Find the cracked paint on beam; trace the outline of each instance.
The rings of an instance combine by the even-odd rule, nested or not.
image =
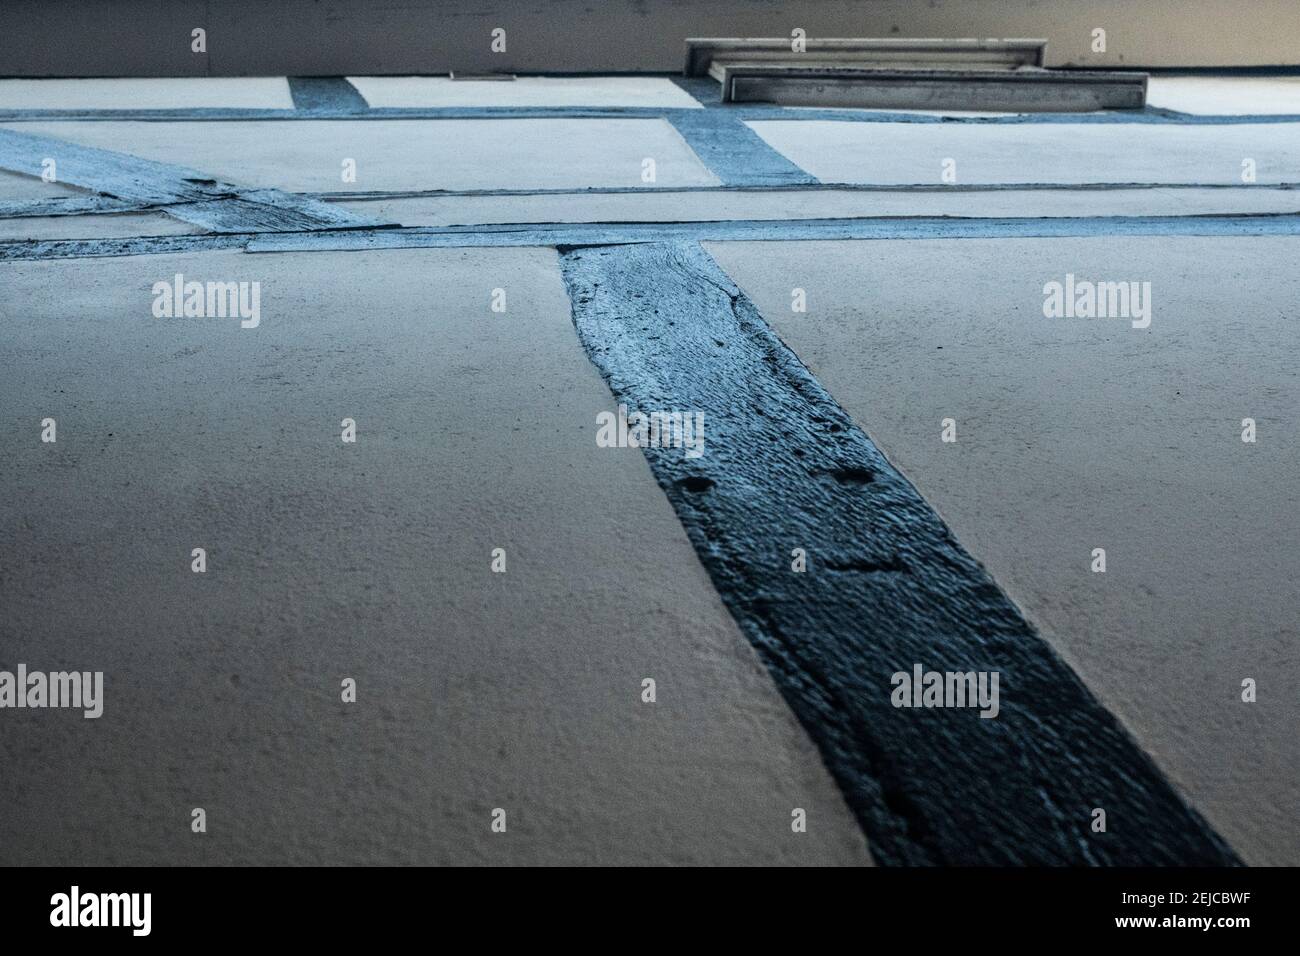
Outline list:
[[[176,239],[186,239],[192,248],[228,248],[240,246],[253,253],[332,251],[414,248],[456,248],[619,245],[677,241],[912,240],[942,238],[1042,238],[1119,235],[1190,236],[1300,236],[1300,215],[1287,213],[1234,216],[1204,215],[1158,217],[1062,217],[1043,219],[957,219],[944,217],[610,223],[494,224],[467,226],[267,232],[225,230],[228,235],[140,237],[88,240],[0,241],[0,261],[158,254],[176,250]],[[203,240],[221,240],[204,247]]]
[[[0,169],[40,177],[47,157],[56,160],[58,181],[148,208],[158,208],[176,218],[212,231],[236,233],[259,231],[288,232],[324,229],[383,228],[391,224],[356,214],[318,200],[273,189],[250,189],[219,181],[194,170],[139,158],[132,155],[0,128]]]
[[[727,606],[762,656],[786,700],[815,741],[865,831],[874,857],[883,864],[1098,865],[1238,865],[1234,852],[1181,798],[1113,716],[1106,711],[953,535],[937,514],[769,328],[750,301],[696,242],[675,242],[561,250],[561,264],[580,340],[617,399],[633,410],[705,414],[704,451],[698,459],[672,448],[645,447],[644,454]],[[902,708],[892,705],[892,674],[924,670],[999,673],[1000,713],[988,720],[972,708]],[[1108,832],[1090,832],[1095,806],[1107,811]],[[791,571],[793,548],[806,549],[809,571]]]
[[[327,201],[352,202],[376,199],[489,197],[515,196],[662,195],[681,193],[738,193],[745,194],[822,192],[899,193],[940,193],[950,195],[997,192],[1031,194],[1058,191],[1082,192],[1210,190],[1233,191],[1300,191],[1300,184],[1290,183],[1245,186],[1231,183],[1028,183],[912,184],[831,183],[816,182],[767,185],[659,185],[523,188],[435,189],[415,190],[407,189],[305,192],[300,194]]]
[[[745,123],[744,119],[723,109],[677,110],[665,116],[698,157],[724,185],[764,186],[777,185],[803,185],[817,183],[818,179],[800,168],[771,146]]]
[[[296,110],[326,113],[332,115],[345,115],[350,113],[367,111],[370,107],[362,95],[344,76],[328,77],[287,77],[288,84]]]
[[[247,248],[252,252],[441,247],[614,245],[688,239],[698,241],[766,241],[862,239],[867,240],[897,240],[947,238],[1041,238],[1113,235],[1300,235],[1300,214],[1265,214],[1237,216],[974,218],[929,217],[602,223],[492,224],[465,226],[396,228],[380,231],[354,230],[346,232],[255,236]]]
[[[240,246],[253,253],[369,250],[373,249],[573,246],[612,245],[677,241],[779,241],[828,239],[897,240],[944,238],[1040,238],[1113,235],[1300,236],[1300,215],[1281,214],[1248,216],[1195,216],[1124,218],[982,219],[919,218],[909,219],[743,220],[716,222],[514,224],[435,228],[349,229],[275,233],[230,232],[226,235],[142,237],[89,240],[0,241],[0,261],[140,255],[174,252],[178,238],[191,243],[184,248],[228,248]],[[222,240],[205,246],[202,240]]]
[[[219,233],[249,233],[253,232],[298,233],[322,230],[340,230],[385,228],[387,222],[358,215],[338,205],[274,189],[241,190],[235,197],[158,208],[175,217]]]
[[[93,215],[148,211],[152,208],[148,203],[99,195],[89,196],[63,196],[44,199],[0,201],[0,218],[54,217]]]
[[[25,240],[0,243],[0,261],[93,258],[164,254],[178,252],[194,252],[245,247],[251,237],[249,234],[210,234],[137,237],[102,239]]]
[[[129,155],[8,129],[0,129],[0,168],[35,177],[42,176],[44,160],[55,160],[57,181],[121,199],[153,205],[225,198],[237,193],[237,187],[220,183],[193,170],[143,159]]]

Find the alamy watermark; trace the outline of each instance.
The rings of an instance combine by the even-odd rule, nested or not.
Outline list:
[[[1043,315],[1048,318],[1129,318],[1134,329],[1145,329],[1150,325],[1152,313],[1151,283],[1147,281],[1105,281],[1077,280],[1073,273],[1067,273],[1063,282],[1053,280],[1043,286]]]
[[[602,411],[595,416],[598,427],[596,441],[597,447],[682,448],[687,459],[697,459],[704,454],[704,412],[656,411],[648,413],[637,411],[629,412],[626,404],[620,404],[616,412]]]
[[[84,718],[93,719],[100,717],[103,711],[103,672],[52,672],[28,671],[25,664],[18,664],[16,673],[0,669],[0,709],[9,708],[21,709],[60,708],[82,709]]]
[[[999,671],[982,671],[952,672],[925,671],[919,663],[914,665],[912,672],[895,672],[890,679],[894,689],[891,694],[891,703],[896,708],[921,708],[942,707],[955,708],[980,707],[980,718],[996,718],[999,712]]]
[[[136,937],[148,936],[151,931],[151,893],[83,893],[77,885],[73,885],[68,893],[56,893],[51,898],[50,925],[56,927],[129,927]]]
[[[154,283],[151,291],[154,298],[152,309],[154,316],[160,318],[241,318],[240,326],[245,329],[256,328],[260,323],[260,281],[216,282],[187,281],[179,272],[170,283],[164,280]]]

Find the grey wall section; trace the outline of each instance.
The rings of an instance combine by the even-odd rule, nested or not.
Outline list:
[[[906,36],[1047,37],[1050,65],[1106,66],[1263,66],[1300,64],[1300,4],[1293,0],[514,0],[73,0],[0,0],[0,76],[365,75],[491,70],[515,72],[679,71],[685,36],[788,35],[794,26],[820,36]],[[496,26],[507,30],[507,52],[490,52],[490,33]],[[191,53],[191,29],[207,30],[207,54]],[[1091,52],[1093,28],[1106,29],[1107,52]]]

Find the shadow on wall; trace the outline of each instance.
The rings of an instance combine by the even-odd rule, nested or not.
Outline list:
[[[219,0],[6,0],[0,7],[0,70],[11,76],[355,75],[500,71],[527,73],[680,71],[686,36],[788,36],[798,27],[810,36],[947,37],[1047,37],[1049,66],[1132,67],[1300,65],[1300,5],[1291,0],[1054,0],[690,0],[411,0],[401,4],[380,4],[371,0]]]

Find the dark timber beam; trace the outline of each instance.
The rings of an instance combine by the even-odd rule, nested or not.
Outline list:
[[[856,63],[864,66],[921,68],[928,67],[1012,69],[1019,66],[1043,66],[1047,41],[1043,39],[930,39],[894,38],[835,38],[807,37],[802,39],[800,49],[796,50],[792,38],[697,38],[687,38],[684,74],[688,76],[706,76],[714,61],[781,62],[796,60],[803,62]]]
[[[1234,852],[1184,801],[1113,716],[1098,702],[918,493],[764,322],[754,306],[698,243],[662,243],[560,250],[578,336],[616,398],[634,411],[703,414],[703,454],[693,458],[681,448],[644,447],[643,452],[728,608],[765,661],[778,687],[817,745],[863,827],[876,861],[887,864],[1238,865]],[[931,671],[999,673],[1000,712],[988,720],[971,708],[896,706],[891,674]],[[790,556],[796,547],[807,552],[808,571],[793,573]],[[1107,832],[1090,832],[1095,807],[1107,811]]]
[[[722,102],[762,102],[788,106],[813,106],[829,108],[980,110],[1023,112],[1082,112],[1104,109],[1143,109],[1146,102],[1147,74],[1133,72],[1020,70],[1012,71],[970,70],[904,70],[747,63],[724,66],[721,70]]]

